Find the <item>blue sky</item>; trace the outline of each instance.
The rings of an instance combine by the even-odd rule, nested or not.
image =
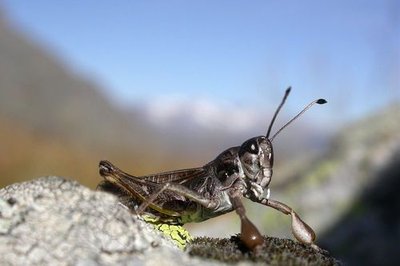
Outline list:
[[[50,49],[77,71],[98,81],[117,103],[123,106],[144,105],[152,109],[162,106],[158,112],[165,113],[169,105],[187,107],[192,102],[208,102],[210,106],[229,109],[268,112],[275,108],[287,86],[294,86],[287,113],[294,113],[313,99],[323,97],[329,100],[329,105],[325,109],[314,112],[313,116],[338,123],[359,117],[400,98],[400,6],[397,1],[67,1],[36,1],[4,0],[0,3],[11,21]]]

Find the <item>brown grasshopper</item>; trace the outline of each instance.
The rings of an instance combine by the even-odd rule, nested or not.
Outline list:
[[[153,216],[155,220],[165,223],[182,225],[191,222],[200,222],[235,210],[241,220],[241,240],[251,251],[263,244],[263,238],[257,229],[247,217],[241,199],[245,197],[253,201],[273,208],[292,217],[292,233],[298,241],[318,249],[314,243],[315,234],[311,227],[301,220],[294,210],[284,203],[271,199],[269,185],[271,181],[274,158],[272,142],[281,131],[316,103],[321,105],[327,102],[323,99],[319,99],[312,102],[274,134],[271,138],[269,138],[273,124],[280,110],[284,104],[290,92],[290,86],[286,92],[271,121],[266,135],[251,138],[247,140],[240,146],[233,147],[226,150],[219,155],[212,161],[201,167],[167,172],[142,176],[134,176],[124,172],[107,161],[101,161],[99,165],[99,173],[105,180],[102,185],[117,188],[122,191],[124,204],[131,208],[138,214],[145,212]],[[142,203],[137,208],[137,202]]]

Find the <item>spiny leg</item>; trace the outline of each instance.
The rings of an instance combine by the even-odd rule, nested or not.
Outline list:
[[[140,214],[152,203],[156,200],[156,199],[162,192],[167,191],[173,192],[185,197],[209,209],[217,209],[220,204],[219,200],[215,198],[206,198],[198,193],[184,186],[179,184],[170,183],[166,183],[161,185],[159,190],[153,194],[142,203],[137,210],[137,213]]]
[[[263,201],[262,204],[273,208],[287,215],[291,215],[292,225],[292,232],[295,237],[299,242],[310,245],[312,247],[317,250],[321,250],[318,246],[314,244],[316,237],[315,233],[312,228],[303,221],[292,208],[285,204],[276,200],[268,199],[267,201]]]
[[[256,248],[260,246],[264,243],[264,239],[256,227],[247,217],[245,213],[246,211],[240,197],[236,196],[237,197],[231,197],[231,201],[233,204],[235,210],[241,220],[241,234],[240,238],[243,243],[251,250],[256,250]]]

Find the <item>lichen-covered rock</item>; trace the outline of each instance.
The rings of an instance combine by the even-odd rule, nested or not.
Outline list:
[[[196,238],[186,253],[180,250],[171,241],[166,239],[150,225],[139,219],[120,203],[117,197],[107,193],[88,189],[75,182],[58,177],[44,177],[29,182],[14,184],[0,190],[0,265],[192,265],[220,265],[224,263],[238,262],[242,265],[264,264],[279,265],[298,265],[319,264],[334,265],[337,261],[310,248],[289,240],[275,239],[267,246],[262,251],[265,255],[256,257],[243,249],[235,238],[219,240]],[[207,256],[212,251],[221,253],[221,257]]]

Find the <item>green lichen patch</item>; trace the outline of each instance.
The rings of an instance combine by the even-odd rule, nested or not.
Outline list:
[[[154,225],[157,230],[161,231],[164,235],[172,240],[176,246],[177,246],[181,249],[184,249],[187,244],[188,243],[193,239],[189,232],[183,227],[178,225],[174,225],[164,224],[160,224]]]
[[[265,237],[265,244],[255,251],[250,251],[244,246],[240,240],[239,235],[229,238],[222,239],[203,237],[196,238],[186,247],[190,255],[197,256],[204,258],[217,260],[222,262],[233,263],[248,261],[270,265],[341,265],[338,261],[332,257],[325,251],[318,251],[310,247],[288,239],[282,239],[271,237]]]

